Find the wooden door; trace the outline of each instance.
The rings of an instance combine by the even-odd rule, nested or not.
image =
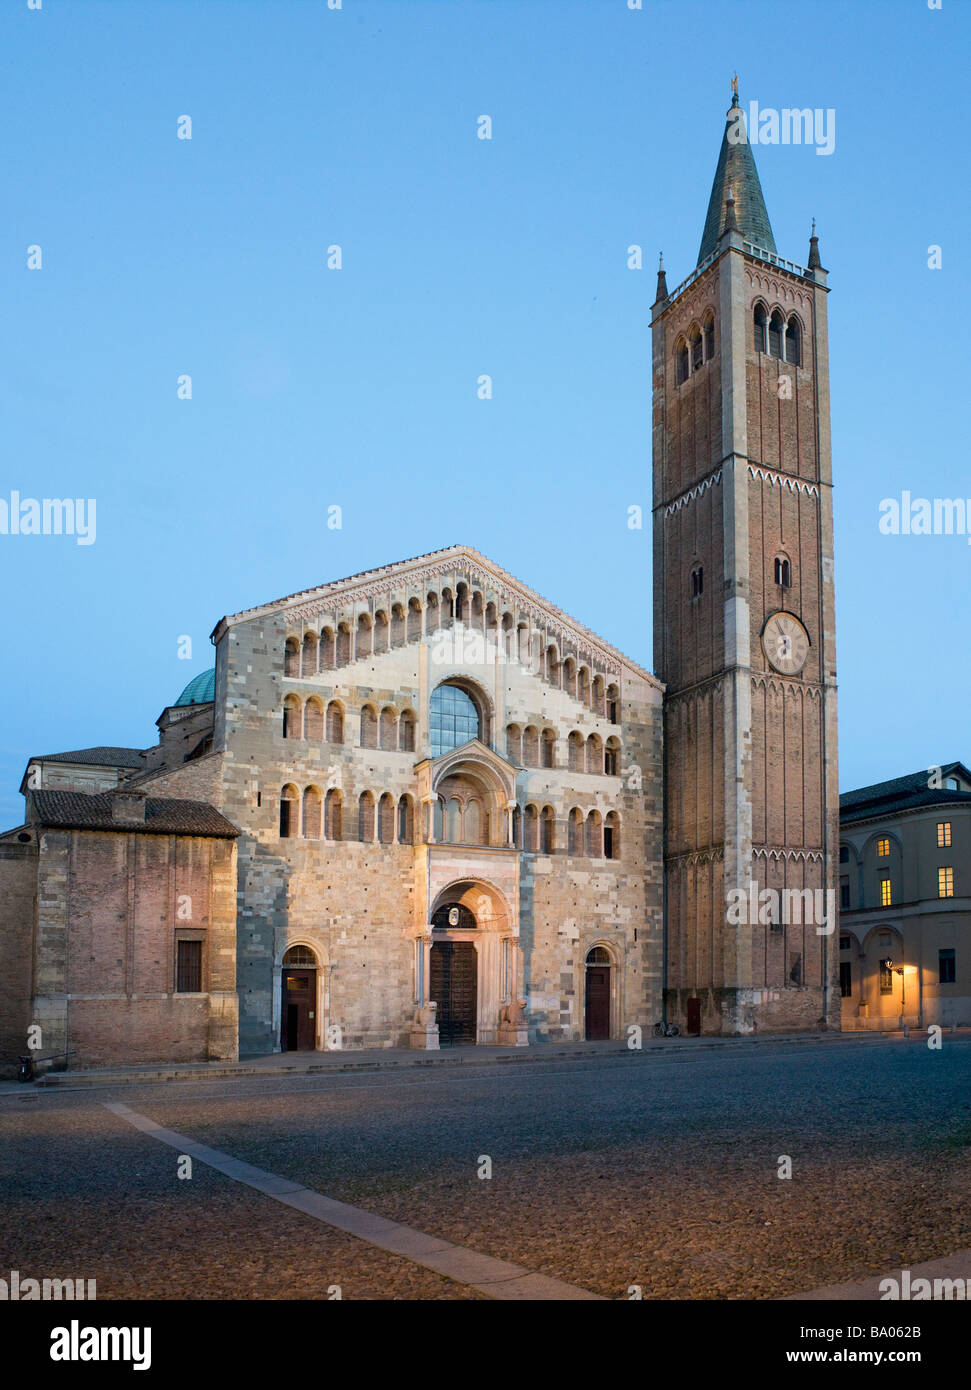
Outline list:
[[[697,997],[689,997],[686,1003],[686,1033],[690,1036],[699,1036],[701,1032],[701,999]]]
[[[316,1037],[315,1007],[316,1003],[316,971],[311,969],[283,969],[281,1050],[314,1050]]]
[[[586,970],[585,1013],[585,1036],[587,1040],[604,1040],[610,1037],[610,965],[589,965]]]
[[[477,953],[473,942],[445,942],[433,943],[430,953],[430,996],[438,1005],[436,1014],[440,1044],[475,1043],[477,1018]]]

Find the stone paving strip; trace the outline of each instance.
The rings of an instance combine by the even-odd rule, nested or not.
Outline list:
[[[166,1128],[119,1102],[105,1102],[104,1107],[142,1132],[285,1205],[380,1248],[468,1286],[492,1299],[521,1301],[602,1300],[602,1296],[548,1276],[532,1272],[515,1264],[470,1250],[354,1206],[336,1200]]]
[[[893,1279],[896,1283],[896,1299],[924,1301],[931,1298],[935,1301],[967,1301],[971,1288],[971,1250],[963,1250],[952,1255],[912,1265],[905,1270],[898,1269],[860,1281],[826,1286],[807,1293],[789,1295],[785,1301],[884,1301],[891,1292],[886,1286],[886,1280]],[[929,1290],[915,1284],[918,1279],[929,1280]],[[934,1280],[948,1282],[943,1286],[934,1289]]]

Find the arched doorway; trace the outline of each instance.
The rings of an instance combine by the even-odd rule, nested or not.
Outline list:
[[[596,946],[589,951],[586,958],[585,981],[585,1040],[605,1040],[610,1037],[611,967],[611,956],[604,946]]]
[[[283,958],[282,980],[281,1051],[314,1050],[316,1045],[317,960],[314,952],[305,946],[293,946],[287,950]]]
[[[477,1032],[477,950],[473,941],[448,939],[433,942],[430,953],[429,972],[430,997],[438,1004],[436,1017],[441,1045],[475,1044]],[[433,928],[464,932],[477,929],[476,917],[467,905],[459,903],[441,905],[432,916]]]

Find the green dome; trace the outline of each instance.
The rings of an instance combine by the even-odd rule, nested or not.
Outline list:
[[[193,705],[213,702],[214,698],[215,674],[215,667],[194,677],[186,686],[179,697],[174,703],[176,707]]]

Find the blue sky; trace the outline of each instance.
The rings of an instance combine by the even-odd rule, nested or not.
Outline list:
[[[836,110],[836,152],[763,145],[755,153],[779,252],[804,264],[814,215],[830,280],[832,403],[836,500],[841,783],[844,789],[971,753],[967,716],[971,650],[967,632],[971,547],[964,536],[881,536],[877,504],[888,495],[971,496],[966,437],[969,298],[966,82],[971,6],[948,0],[935,12],[922,0],[734,0],[734,4],[619,0],[348,0],[335,12],[322,0],[44,0],[39,12],[12,0],[0,12],[6,215],[0,225],[2,496],[97,498],[97,541],[86,547],[65,536],[0,536],[5,666],[1,688],[0,825],[20,822],[19,780],[28,755],[100,743],[150,745],[158,713],[213,656],[207,637],[221,615],[350,573],[459,542],[472,544],[649,668],[652,664],[650,529],[628,531],[627,507],[650,507],[650,315],[657,250],[663,249],[672,287],[694,267],[735,69],[743,103]],[[626,268],[629,244],[644,246],[644,271]],[[493,400],[476,399],[479,374],[493,376]],[[192,401],[176,398],[179,374],[192,374]],[[479,115],[493,117],[492,141],[475,138]],[[327,269],[327,246],[343,247],[343,270]],[[177,139],[178,117],[192,116],[192,141]],[[343,508],[343,529],[326,527],[331,504]],[[193,660],[178,659],[181,635],[193,637]],[[42,247],[42,270],[25,268],[32,245]],[[942,247],[942,269],[928,269],[928,246]]]

